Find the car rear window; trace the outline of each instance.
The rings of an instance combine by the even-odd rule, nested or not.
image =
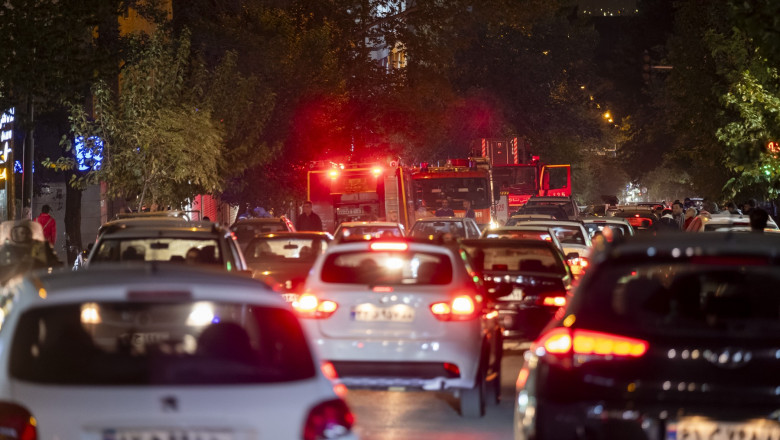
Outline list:
[[[261,233],[284,232],[289,230],[283,222],[279,221],[272,222],[257,222],[241,224],[235,224],[231,229],[239,242],[247,242],[253,238],[255,234]]]
[[[403,237],[403,233],[398,227],[388,226],[383,227],[379,226],[360,226],[356,227],[342,227],[335,238],[341,242],[349,242],[366,241],[381,238],[399,238]]]
[[[549,225],[550,229],[554,232],[561,243],[565,244],[588,245],[581,228],[577,226],[557,226]]]
[[[161,238],[135,238],[117,239],[107,238],[100,241],[96,252],[93,257],[89,259],[89,264],[109,262],[144,261],[155,261],[182,262],[218,265],[225,264],[218,243],[215,239],[204,239],[160,237]]]
[[[539,231],[507,230],[503,230],[499,229],[489,231],[485,234],[485,238],[500,238],[523,239],[539,240],[552,241],[550,233]]]
[[[486,271],[534,272],[556,274],[563,276],[567,274],[566,268],[562,259],[546,246],[533,246],[527,245],[520,247],[516,245],[501,246],[499,242],[492,246],[464,246],[471,259],[472,263],[478,271]]]
[[[445,254],[418,252],[383,252],[367,251],[330,254],[326,259],[322,268],[322,282],[333,283],[377,285],[446,285],[452,282],[453,276],[452,260]]]
[[[427,239],[434,239],[439,237],[444,234],[448,233],[458,238],[465,238],[466,235],[463,223],[459,221],[425,221],[425,222],[416,222],[411,232],[411,235],[416,238]]]
[[[284,382],[306,379],[315,376],[313,361],[300,326],[291,312],[283,309],[245,304],[213,302],[90,302],[33,309],[22,314],[15,330],[11,348],[10,373],[13,378],[36,383],[71,385],[201,385],[246,384]]]
[[[598,232],[603,233],[605,228],[609,228],[613,233],[616,237],[629,236],[630,234],[627,226],[613,223],[604,223],[585,223],[585,227],[591,237],[592,237]]]
[[[619,322],[634,328],[638,326],[646,331],[678,334],[705,332],[712,334],[733,332],[760,335],[778,334],[780,330],[780,297],[777,293],[777,287],[780,283],[780,269],[766,264],[766,259],[710,257],[692,257],[686,262],[677,261],[670,263],[604,266],[575,300],[581,303],[582,311],[577,312],[578,322],[589,317],[598,322]]]
[[[265,262],[293,262],[312,261],[326,250],[328,245],[327,241],[321,238],[264,237],[255,239],[248,244],[244,252],[245,258],[248,263]]]

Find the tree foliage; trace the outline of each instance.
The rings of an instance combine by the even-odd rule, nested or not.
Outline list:
[[[74,139],[87,140],[88,157],[103,156],[103,164],[98,167],[93,160],[91,171],[81,178],[72,179],[83,183],[107,182],[112,195],[137,200],[138,207],[149,205],[180,207],[195,194],[219,192],[223,179],[219,164],[226,156],[225,127],[235,123],[229,112],[222,112],[227,119],[216,119],[217,111],[212,107],[223,98],[212,95],[223,92],[227,79],[235,79],[240,90],[244,79],[234,71],[235,62],[229,56],[212,75],[192,64],[189,35],[184,33],[174,41],[161,32],[146,38],[139,36],[134,38],[128,60],[122,70],[120,85],[121,92],[117,94],[104,82],[99,82],[93,87],[94,103],[94,120],[81,106],[71,104],[72,137],[64,137],[63,142],[70,147]],[[58,159],[59,167],[74,168],[73,159]]]

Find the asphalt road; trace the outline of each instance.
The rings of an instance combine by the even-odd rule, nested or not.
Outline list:
[[[347,400],[357,419],[356,431],[363,440],[512,440],[512,431],[514,388],[518,373],[522,365],[522,351],[507,351],[504,355],[502,366],[502,402],[498,405],[489,405],[485,417],[478,419],[464,419],[459,415],[457,399],[452,394],[428,392],[402,392],[351,390],[348,394]]]

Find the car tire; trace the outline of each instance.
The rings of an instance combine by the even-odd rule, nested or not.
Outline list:
[[[465,418],[479,418],[485,415],[487,388],[487,384],[485,378],[485,371],[484,362],[482,362],[478,371],[474,387],[465,389],[461,389],[459,403],[461,416]]]
[[[496,405],[500,404],[501,398],[501,386],[502,388],[501,379],[502,370],[501,365],[501,356],[497,359],[496,374],[494,378],[487,387],[486,402],[490,404]]]

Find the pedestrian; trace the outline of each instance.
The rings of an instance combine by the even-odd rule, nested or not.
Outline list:
[[[743,214],[749,216],[751,211],[756,208],[756,200],[751,198],[751,199],[744,203],[743,208]]]
[[[726,204],[726,207],[730,215],[737,215],[741,216],[742,212],[738,209],[736,203],[733,201],[731,201]]]
[[[435,215],[437,217],[454,217],[454,211],[449,207],[449,203],[448,199],[445,198],[441,200],[441,206],[440,208],[436,210]]]
[[[665,210],[659,221],[656,225],[656,231],[660,233],[673,232],[679,232],[680,230],[679,224],[678,224],[671,211]]]
[[[89,243],[86,249],[79,253],[77,256],[72,269],[74,271],[79,270],[84,268],[84,266],[88,259],[89,254],[94,246],[94,243]]]
[[[53,247],[56,241],[56,222],[54,218],[50,215],[50,210],[51,210],[49,205],[43,205],[41,209],[41,214],[34,220],[41,225],[43,229],[43,233],[44,237],[50,244]]]
[[[295,227],[297,231],[322,231],[323,229],[321,218],[315,213],[313,211],[313,205],[311,201],[305,201],[303,204],[303,212],[298,216]]]
[[[688,228],[693,221],[693,220],[697,215],[698,214],[696,209],[692,207],[689,207],[685,212],[684,222],[683,226],[683,230],[688,230]]]
[[[678,230],[683,230],[683,227],[685,219],[683,204],[678,200],[673,203],[672,208],[672,215],[678,225]]]
[[[471,201],[467,199],[465,201],[464,199],[465,218],[469,218],[474,219],[476,218],[474,209],[472,207]]]
[[[769,216],[767,211],[761,208],[754,208],[750,210],[749,221],[750,219],[751,232],[758,233],[763,233],[767,225]]]

